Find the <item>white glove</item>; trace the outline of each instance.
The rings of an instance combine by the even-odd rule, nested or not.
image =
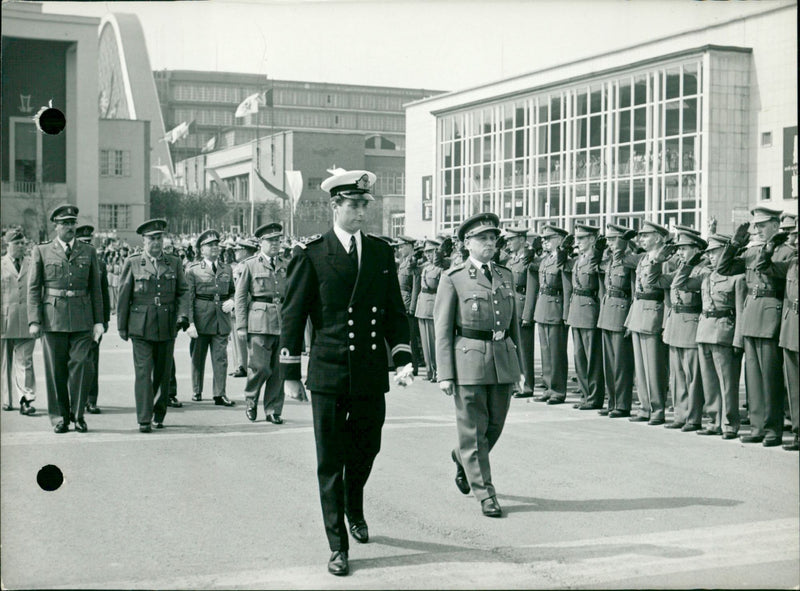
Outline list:
[[[284,392],[287,397],[300,401],[306,401],[308,400],[303,383],[299,380],[284,380]]]
[[[186,331],[189,337],[194,339],[198,338],[198,334],[194,323],[191,323],[189,327]]]
[[[225,313],[229,313],[234,310],[235,304],[235,303],[233,299],[228,299],[223,302],[221,307],[223,312]]]
[[[98,323],[93,325],[93,339],[95,342],[99,342],[103,335],[104,331],[102,323]]]
[[[34,338],[38,338],[42,335],[41,326],[37,323],[33,323],[29,325],[29,334]]]
[[[401,386],[406,386],[414,382],[413,369],[413,365],[410,363],[405,366],[397,370],[394,379],[395,383]]]

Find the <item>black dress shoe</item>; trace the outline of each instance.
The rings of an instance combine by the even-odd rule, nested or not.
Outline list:
[[[698,431],[702,429],[702,426],[697,424],[690,423],[686,423],[681,429],[682,432],[691,432]]]
[[[685,422],[676,422],[674,421],[670,423],[665,425],[666,430],[667,429],[681,429],[685,426]]]
[[[610,412],[608,409],[601,409],[598,411],[598,415],[603,416],[609,416]]]
[[[5,411],[12,411],[16,409],[13,406],[13,405],[8,404],[4,404],[1,408]]]
[[[197,402],[202,401],[202,395],[201,393],[197,393],[192,396],[192,401],[193,401]]]
[[[578,406],[578,410],[597,410],[603,407],[587,404],[582,404]]]
[[[609,418],[615,418],[630,417],[630,411],[613,409],[615,410],[611,410],[608,414]]]
[[[266,421],[277,425],[283,424],[284,421],[282,419],[280,415],[276,414],[267,414],[266,419]]]
[[[499,504],[496,499],[497,498],[493,496],[488,498],[481,501],[481,509],[484,516],[491,517],[502,517],[502,510]]]
[[[796,451],[800,450],[800,441],[799,441],[797,436],[796,435],[792,441],[792,442],[785,444],[782,446],[784,450],[789,451]]]
[[[650,418],[646,417],[640,415],[638,415],[634,417],[630,417],[629,420],[631,422],[649,422]]]
[[[544,395],[536,397],[533,399],[537,402],[547,402],[550,400],[550,396],[548,395]]]
[[[533,392],[531,391],[526,392],[522,391],[524,392],[515,392],[513,395],[514,398],[528,398],[533,397]]]
[[[343,576],[348,575],[349,571],[348,556],[348,551],[334,551],[331,556],[328,562],[328,572],[337,576]]]
[[[163,421],[154,420],[153,425],[155,429],[164,429],[164,426]]]
[[[142,433],[150,433],[152,430],[150,423],[142,423],[144,424],[139,424],[139,431]]]
[[[566,401],[564,399],[554,398],[551,397],[547,402],[548,405],[555,405],[562,404]]]
[[[783,443],[782,442],[781,438],[776,437],[773,437],[769,438],[765,438],[761,444],[765,447],[774,447],[779,446]]]
[[[80,418],[75,421],[75,431],[82,433],[84,433],[88,432],[88,427],[84,419]]]
[[[698,435],[711,436],[721,436],[722,432],[721,428],[706,428],[698,431],[697,432]]]
[[[95,403],[90,402],[86,404],[86,411],[90,414],[101,414],[101,410],[99,409]]]
[[[170,397],[167,403],[169,407],[178,408],[182,408],[183,404],[176,398],[178,397]]]
[[[69,430],[69,423],[63,420],[57,423],[54,428],[54,432],[59,434],[68,432]]]
[[[353,521],[350,526],[350,532],[354,539],[360,543],[367,543],[369,539],[368,527],[366,521],[363,519]]]
[[[726,440],[730,440],[737,439],[738,437],[738,433],[734,432],[724,432],[722,435],[722,439]]]
[[[20,403],[19,411],[21,415],[31,416],[35,414],[36,410],[35,407],[31,406],[29,402],[24,398]]]
[[[742,419],[741,417],[740,424],[743,425],[750,425],[750,421],[749,417],[743,417]]]
[[[764,440],[763,436],[744,435],[739,437],[742,443],[760,443]]]
[[[652,418],[648,421],[648,425],[655,426],[659,425],[663,425],[665,423],[665,419],[659,418]]]
[[[457,466],[457,470],[455,478],[455,482],[457,487],[462,494],[467,495],[470,493],[470,486],[465,473],[463,467],[456,457],[454,449],[451,453],[451,458],[456,465]]]
[[[252,401],[248,401],[246,411],[246,417],[252,422],[256,421],[257,417],[257,409],[256,404]]]
[[[235,402],[228,399],[227,396],[223,395],[219,396],[213,398],[215,405],[222,406],[231,407],[235,405]]]
[[[245,368],[240,366],[241,367],[238,367],[236,371],[235,371],[228,375],[230,375],[235,378],[246,377],[247,375]]]

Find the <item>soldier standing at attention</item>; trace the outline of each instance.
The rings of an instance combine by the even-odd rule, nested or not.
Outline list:
[[[417,301],[415,315],[418,321],[422,344],[423,353],[427,371],[427,379],[432,382],[436,382],[435,334],[433,322],[433,307],[438,286],[443,269],[442,265],[437,263],[442,260],[438,250],[441,245],[441,241],[434,239],[426,239],[424,249],[427,262],[422,268],[420,276],[420,291]]]
[[[201,255],[200,260],[186,267],[186,275],[189,297],[190,315],[190,326],[187,333],[194,341],[191,348],[193,401],[201,401],[206,358],[210,346],[213,374],[213,398],[216,405],[231,407],[236,404],[226,397],[227,359],[227,342],[231,327],[231,318],[230,313],[234,308],[235,285],[230,265],[219,260],[219,249],[220,235],[216,230],[211,229],[203,232],[197,239],[197,249]]]
[[[28,416],[34,415],[36,410],[31,404],[36,398],[36,388],[33,361],[33,355],[36,339],[31,338],[28,327],[28,276],[31,259],[25,255],[25,237],[23,231],[17,227],[7,231],[4,237],[8,248],[7,254],[2,257],[0,271],[2,275],[2,330],[0,330],[0,351],[3,409],[9,411],[14,410],[14,401],[18,401],[20,414]]]
[[[78,212],[77,206],[66,204],[55,207],[49,219],[55,223],[56,239],[34,247],[28,282],[28,311],[29,333],[35,339],[42,334],[49,414],[56,433],[67,433],[70,422],[74,421],[76,431],[84,433],[89,430],[83,417],[94,370],[91,355],[92,341],[98,342],[103,333],[103,306],[96,250],[75,239],[75,228]]]
[[[599,227],[580,223],[575,225],[574,235],[580,254],[570,263],[571,271],[572,287],[567,324],[572,328],[575,369],[582,396],[582,403],[578,406],[578,410],[597,410],[602,408],[605,397],[601,331],[597,326],[600,304],[599,298],[600,276],[600,266],[607,242],[605,237],[598,236]]]
[[[246,329],[243,336],[238,330],[231,333],[231,341],[233,356],[233,367],[236,369],[228,375],[236,378],[243,377],[247,377],[248,355]],[[231,266],[235,285],[237,284],[242,272],[243,266],[243,261],[253,256],[259,249],[259,244],[253,239],[238,237],[234,247],[233,246],[235,261]],[[235,308],[232,314],[236,314],[237,310]]]
[[[482,513],[489,517],[502,517],[502,510],[497,500],[490,469],[489,455],[502,432],[509,406],[513,384],[521,379],[518,343],[519,339],[513,288],[513,276],[510,270],[492,262],[499,230],[499,219],[495,214],[484,213],[475,215],[463,222],[458,232],[469,253],[468,260],[443,274],[435,299],[434,316],[439,368],[439,386],[449,396],[454,395],[459,446],[451,451],[451,457],[457,466],[456,485],[462,493],[468,494],[471,489],[481,504]]]
[[[533,396],[534,378],[534,357],[535,329],[532,323],[523,323],[523,314],[526,297],[528,269],[534,258],[534,249],[529,247],[527,243],[528,228],[518,227],[507,228],[507,247],[510,253],[508,264],[513,276],[513,282],[516,318],[519,324],[520,346],[520,356],[525,379],[521,390],[517,389],[511,394],[515,398],[527,398]],[[541,245],[541,238],[537,236],[539,242]]]
[[[627,332],[624,324],[631,304],[631,297],[634,281],[634,272],[640,256],[628,251],[629,241],[636,235],[635,231],[619,224],[606,224],[606,237],[611,255],[605,264],[603,284],[603,294],[598,315],[597,326],[602,331],[603,347],[602,345],[605,387],[608,397],[608,407],[598,413],[612,418],[629,417],[631,408],[634,367],[634,357],[631,336]]]
[[[100,414],[100,410],[97,406],[98,395],[99,391],[99,349],[102,338],[93,342],[91,347],[92,363],[94,368],[94,372],[86,406],[86,412],[93,414]],[[101,288],[103,307],[103,332],[107,332],[110,319],[110,301],[106,262],[100,257],[98,257],[98,262],[101,281]],[[93,225],[83,225],[76,228],[76,238],[81,241],[91,246],[94,229]]]
[[[637,392],[641,404],[638,416],[628,419],[633,422],[647,422],[651,425],[663,425],[665,421],[665,403],[667,380],[667,348],[662,338],[664,314],[664,290],[669,287],[671,280],[663,276],[663,264],[673,256],[676,246],[664,243],[669,233],[668,229],[653,222],[644,220],[638,233],[641,247],[646,251],[637,264],[634,295],[625,324],[632,336],[636,376]]]
[[[261,246],[260,253],[241,262],[240,275],[236,285],[236,318],[237,336],[245,338],[247,343],[248,375],[245,388],[246,416],[251,421],[256,421],[258,401],[262,387],[264,387],[263,405],[267,423],[283,424],[281,416],[284,403],[284,394],[278,366],[281,304],[285,294],[286,266],[279,256],[281,250],[282,224],[275,222],[263,225],[256,230],[255,235]]]
[[[782,361],[779,349],[779,336],[781,327],[782,305],[786,280],[760,270],[758,263],[763,246],[778,232],[780,211],[762,207],[756,207],[750,211],[760,245],[747,247],[750,224],[746,222],[739,226],[730,242],[723,250],[717,269],[720,274],[729,276],[740,273],[743,264],[748,291],[741,314],[737,319],[736,333],[742,335],[744,342],[745,380],[751,427],[751,434],[739,438],[744,443],[762,443],[765,447],[778,446],[782,443],[784,387],[782,376]],[[771,258],[772,263],[788,262],[795,252],[784,244],[774,246]]]
[[[310,318],[313,329],[307,384],[310,389],[317,457],[317,473],[325,530],[332,553],[328,562],[328,572],[338,576],[347,575],[349,543],[345,521],[347,515],[351,535],[360,543],[368,542],[369,534],[364,515],[364,488],[380,447],[382,426],[385,418],[385,392],[389,391],[388,364],[385,342],[389,344],[395,366],[404,368],[398,372],[398,383],[403,386],[412,372],[408,335],[409,325],[400,291],[392,250],[382,239],[362,234],[367,205],[374,199],[369,192],[376,178],[373,173],[359,170],[342,172],[325,180],[320,188],[331,193],[334,227],[324,235],[297,246],[287,269],[286,297],[282,310],[280,362],[286,395],[295,398],[305,397],[301,381],[301,353],[306,322]]]
[[[532,298],[526,297],[524,316],[526,321],[534,320],[538,326],[545,392],[534,400],[554,405],[564,403],[566,396],[568,360],[567,345],[568,332],[565,323],[563,270],[566,264],[575,238],[565,230],[553,224],[546,224],[543,229],[543,243],[546,254],[539,263],[528,275],[526,290],[528,294],[536,293],[535,306]]]
[[[163,254],[163,235],[167,228],[166,219],[151,219],[137,227],[137,233],[143,237],[144,248],[142,253],[132,255],[125,261],[121,275],[117,317],[119,335],[124,340],[132,339],[135,380],[135,395],[139,432],[150,433],[152,421],[157,429],[163,428],[163,423],[167,410],[170,391],[169,386],[175,339],[179,328],[185,329],[189,326],[187,289],[180,257]]]

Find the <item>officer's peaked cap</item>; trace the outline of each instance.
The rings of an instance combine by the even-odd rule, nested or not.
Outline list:
[[[164,219],[152,219],[146,221],[138,226],[136,230],[137,234],[144,236],[154,236],[162,234],[167,231],[167,221]],[[123,248],[127,248],[127,245],[123,245]]]
[[[499,218],[496,214],[490,213],[479,213],[469,218],[462,223],[458,230],[458,238],[462,241],[466,239],[477,235],[484,232],[491,231],[498,235],[500,234],[499,223]]]
[[[796,227],[798,215],[797,214],[791,213],[784,213],[781,217],[780,229],[790,231],[790,232]]]
[[[699,248],[701,250],[705,250],[709,244],[701,237],[691,232],[680,232],[675,243],[676,246],[691,246]]]
[[[200,250],[201,247],[206,244],[211,244],[220,241],[220,236],[219,232],[213,229],[209,229],[201,233],[196,242],[196,250]]]
[[[87,224],[83,224],[85,225],[78,226],[75,231],[76,238],[81,239],[91,239],[92,235],[94,231],[94,226]]]
[[[255,250],[259,248],[257,241],[248,237],[238,237],[236,243],[236,249],[243,249],[245,248]]]
[[[623,225],[619,224],[608,223],[606,226],[606,238],[614,238],[621,237],[628,233],[631,229]]]
[[[542,229],[542,237],[546,238],[554,236],[565,236],[569,233],[566,230],[554,224],[545,224]]]
[[[376,175],[371,172],[363,170],[356,170],[342,172],[325,179],[321,184],[321,190],[330,192],[332,198],[338,195],[349,199],[360,200],[373,201],[374,199],[370,192],[376,180]]]
[[[751,213],[753,217],[752,223],[757,223],[769,221],[779,221],[782,211],[762,206],[759,206],[752,209]]]
[[[530,228],[518,226],[506,227],[505,230],[509,235],[514,235],[508,237],[527,237]]]
[[[729,235],[717,233],[718,234],[712,234],[708,239],[708,244],[704,252],[706,252],[720,248],[724,247],[728,244],[732,237]]]
[[[667,228],[656,223],[648,220],[644,220],[638,232],[639,234],[652,233],[656,233],[661,235],[665,237],[669,235],[669,231]]]
[[[574,232],[576,237],[598,235],[600,228],[591,224],[581,223],[577,223],[574,227]]]
[[[12,228],[5,232],[4,238],[5,242],[9,244],[13,242],[21,241],[25,241],[25,236],[23,230],[20,228]]]
[[[442,243],[439,239],[429,238],[424,241],[424,250],[427,251],[432,250],[436,250]]]
[[[691,226],[685,225],[674,225],[673,228],[676,233],[689,233],[698,236],[702,235],[700,231]]]
[[[414,245],[416,241],[415,239],[406,235],[401,235],[397,237],[398,242],[400,243],[404,243]]]
[[[278,222],[271,222],[261,226],[255,230],[255,237],[260,240],[263,239],[268,239],[281,236],[283,235],[283,226]]]
[[[50,217],[50,221],[57,223],[59,222],[72,221],[76,221],[80,209],[75,205],[66,203],[59,205],[52,210]]]

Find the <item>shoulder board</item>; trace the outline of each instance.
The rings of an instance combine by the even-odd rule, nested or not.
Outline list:
[[[507,266],[499,263],[495,263],[495,267],[502,269],[503,269],[510,272],[510,268]]]
[[[453,267],[452,267],[446,271],[445,272],[448,276],[451,275],[465,267],[465,263],[461,263],[457,265]]]
[[[41,243],[37,244],[41,246],[50,244],[54,241],[51,240],[47,240],[49,241],[39,242]]]
[[[239,263],[242,264],[246,262],[257,258],[258,254],[255,254],[240,261]]]
[[[191,268],[200,264],[200,261],[190,261],[186,266],[187,270],[189,268]]]
[[[317,234],[304,243],[305,242],[300,242],[296,245],[304,250],[310,245],[320,242],[323,238],[322,234]]]

